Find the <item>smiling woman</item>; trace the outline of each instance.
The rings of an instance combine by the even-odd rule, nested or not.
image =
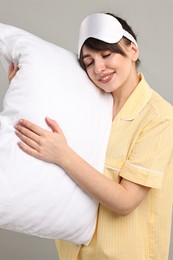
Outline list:
[[[98,217],[97,228],[91,243],[87,246],[77,247],[66,242],[57,241],[57,247],[61,259],[69,260],[74,259],[90,260],[123,259],[129,260],[134,259],[168,260],[171,227],[173,184],[172,176],[173,162],[173,107],[148,86],[143,75],[137,71],[139,60],[139,51],[135,36],[130,26],[122,19],[111,14],[91,14],[84,19],[80,27],[78,55],[81,65],[94,84],[100,89],[112,94],[114,100],[112,129],[106,155],[104,176],[100,175],[77,156],[70,151],[66,154],[68,158],[68,163],[59,162],[71,177],[86,191],[97,199],[100,203]]]
[[[125,21],[109,14],[90,14],[86,19],[87,23],[82,23],[79,38],[78,56],[88,76],[96,85],[95,89],[101,89],[112,94],[114,103],[112,118],[112,126],[105,159],[104,175],[84,159],[73,148],[67,140],[67,136],[64,127],[59,128],[59,123],[51,119],[46,119],[46,123],[50,127],[49,133],[45,126],[39,126],[35,123],[22,117],[15,126],[17,130],[17,136],[21,139],[18,144],[23,152],[52,164],[56,167],[60,166],[71,179],[89,196],[100,203],[97,220],[97,227],[90,243],[86,245],[80,245],[60,240],[56,241],[59,255],[61,260],[90,260],[139,259],[168,260],[171,224],[173,191],[172,187],[173,151],[173,107],[149,86],[142,73],[137,71],[137,66],[139,54],[139,49],[133,31]],[[94,47],[95,39],[99,42],[98,46],[102,46],[106,43],[108,47]],[[97,115],[91,111],[96,120]],[[94,140],[91,150],[95,148]],[[96,135],[100,135],[100,127]],[[104,114],[100,108],[100,115]],[[88,58],[91,60],[86,64]]]

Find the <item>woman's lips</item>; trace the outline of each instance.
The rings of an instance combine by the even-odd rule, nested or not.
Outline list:
[[[109,82],[109,80],[110,82],[114,75],[114,71],[113,73],[106,74],[100,77],[99,76],[99,80],[101,83],[105,83],[104,84]]]

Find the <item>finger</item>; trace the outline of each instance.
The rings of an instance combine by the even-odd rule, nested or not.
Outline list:
[[[8,74],[8,78],[10,82],[12,78],[12,73],[14,69],[14,66],[12,62],[9,67]]]
[[[38,151],[28,146],[21,142],[18,142],[18,145],[21,150],[30,155],[36,158],[40,159],[40,157]]]
[[[23,125],[17,124],[13,127],[15,127],[15,129],[23,135],[38,143],[39,143],[39,140],[40,136],[35,133],[27,128],[22,126]]]
[[[23,119],[21,119],[20,121],[19,119],[19,124],[24,127],[36,134],[40,136],[45,136],[45,134],[49,133],[48,131],[31,122],[27,120]]]
[[[9,68],[9,71],[8,78],[10,82],[14,77],[19,69],[17,66],[16,69],[12,63]]]
[[[37,151],[39,151],[39,147],[38,143],[29,138],[21,133],[22,132],[17,131],[15,132],[18,137],[19,137],[22,142],[23,142],[28,146],[33,149]]]
[[[10,73],[12,72],[14,68],[14,64],[12,62],[9,67],[9,68],[8,74],[12,74]]]
[[[52,130],[53,132],[57,132],[63,134],[63,132],[59,125],[58,124],[55,120],[51,119],[48,117],[46,117],[45,120],[48,125]]]

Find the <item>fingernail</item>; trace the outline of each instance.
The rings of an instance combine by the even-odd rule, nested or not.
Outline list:
[[[19,132],[17,131],[15,131],[15,133],[18,137],[19,136]]]

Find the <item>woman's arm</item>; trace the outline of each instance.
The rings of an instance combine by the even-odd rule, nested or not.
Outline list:
[[[63,168],[80,187],[102,204],[106,207],[109,208],[118,214],[124,216],[132,212],[140,203],[148,192],[150,188],[139,185],[124,179],[121,180],[120,184],[115,182],[98,172],[85,161],[74,152],[74,151],[70,149],[66,154],[67,158],[62,165]]]
[[[123,179],[120,184],[113,181],[100,173],[91,166],[72,150],[69,146],[62,131],[55,121],[46,117],[46,121],[52,130],[52,132],[45,130],[30,122],[26,120],[20,120],[19,124],[15,125],[16,133],[21,140],[18,144],[22,150],[30,155],[42,160],[56,164],[63,168],[74,181],[84,190],[91,196],[105,206],[109,208],[115,212],[120,215],[126,215],[133,211],[140,203],[146,195],[150,188],[145,187],[131,182],[127,180]]]

